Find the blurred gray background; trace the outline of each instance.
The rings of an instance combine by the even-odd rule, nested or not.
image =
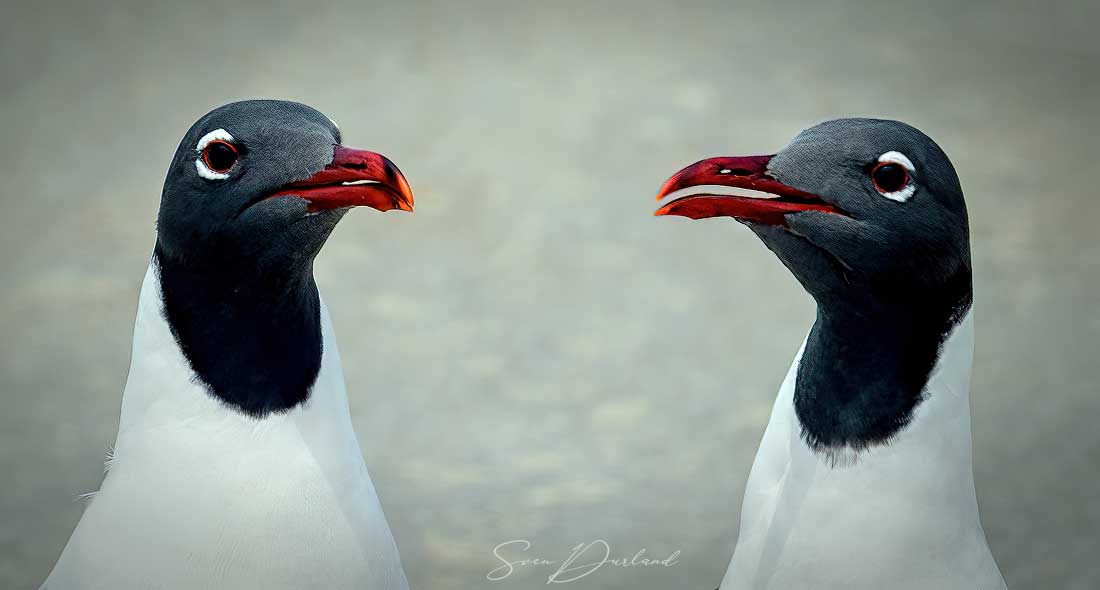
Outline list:
[[[1095,2],[805,2],[369,2],[296,6],[282,2],[54,3],[6,4],[2,29],[0,277],[0,470],[0,588],[35,588],[45,577],[82,512],[76,495],[99,486],[104,452],[114,438],[137,294],[150,252],[162,178],[180,136],[206,110],[237,98],[274,97],[305,101],[339,121],[347,144],[381,151],[401,165],[417,195],[414,215],[355,211],[345,219],[318,260],[317,275],[338,327],[357,432],[415,589],[544,588],[547,568],[526,568],[500,583],[486,581],[495,544],[530,539],[533,554],[561,560],[576,543],[605,538],[616,555],[682,553],[675,567],[605,569],[572,585],[579,589],[710,590],[720,581],[734,545],[742,490],[779,383],[813,316],[810,297],[750,233],[729,220],[652,219],[653,195],[666,176],[703,156],[774,152],[802,128],[837,115],[901,118],[923,129],[944,147],[960,171],[972,217],[978,337],[973,391],[975,474],[988,539],[1011,588],[1095,588],[1100,575],[1100,429],[1098,280],[1100,199],[1095,181],[1100,81]]]

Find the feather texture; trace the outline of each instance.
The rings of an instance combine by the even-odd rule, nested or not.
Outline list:
[[[130,370],[123,399],[119,431],[102,487],[90,502],[43,589],[53,590],[141,588],[174,589],[208,588],[406,590],[408,586],[394,542],[352,428],[340,360],[329,315],[322,301],[321,314],[324,348],[322,366],[309,400],[293,409],[258,419],[237,412],[210,395],[194,376],[163,318],[157,274],[151,266],[145,277],[138,308]]]
[[[740,531],[734,555],[721,586],[722,590],[876,589],[1001,590],[1006,586],[990,552],[979,517],[972,469],[969,391],[973,345],[972,312],[968,312],[944,343],[926,388],[927,399],[917,407],[912,422],[887,444],[871,447],[843,462],[814,452],[804,443],[793,407],[795,381],[802,354],[800,350],[781,387],[748,480],[741,513]]]

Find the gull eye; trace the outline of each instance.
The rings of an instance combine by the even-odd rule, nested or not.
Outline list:
[[[914,166],[907,156],[897,151],[889,151],[879,156],[877,160],[870,169],[869,174],[876,190],[884,197],[897,202],[905,202],[915,193],[916,187],[912,181],[912,175],[915,170]]]
[[[199,176],[208,180],[225,180],[229,178],[229,173],[240,157],[240,151],[236,144],[234,137],[225,129],[219,128],[205,134],[198,142],[195,147],[196,152],[195,167]]]
[[[900,164],[889,162],[879,162],[873,168],[871,174],[872,179],[877,190],[883,193],[892,193],[897,192],[903,189],[908,185],[909,177],[908,171]]]
[[[228,142],[221,140],[213,140],[206,145],[202,151],[202,160],[211,171],[218,174],[223,174],[228,172],[238,160],[239,154],[235,146]]]

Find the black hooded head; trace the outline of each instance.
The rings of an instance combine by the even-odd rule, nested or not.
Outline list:
[[[942,150],[925,135],[905,123],[865,119],[844,119],[827,122],[804,131],[769,162],[767,173],[778,181],[816,195],[844,213],[839,215],[821,211],[788,214],[787,228],[816,247],[787,246],[781,241],[773,242],[767,229],[757,232],[782,257],[826,255],[845,271],[840,273],[814,274],[814,265],[791,265],[791,270],[822,305],[834,305],[830,298],[839,298],[838,305],[864,294],[885,302],[904,301],[950,284],[960,273],[970,274],[969,230],[966,206],[955,170]],[[839,293],[822,288],[837,285]]]
[[[901,122],[869,119],[842,119],[823,123],[802,132],[777,155],[707,159],[685,169],[668,181],[658,197],[671,199],[657,213],[699,218],[730,215],[748,225],[788,268],[818,303],[818,314],[798,371],[794,405],[806,440],[816,450],[860,449],[886,441],[906,425],[920,401],[944,339],[971,303],[971,269],[967,212],[957,176],[945,153],[926,135]],[[727,188],[719,193],[698,191],[702,186]]]
[[[322,350],[318,296],[312,273],[313,260],[348,207],[366,205],[381,210],[396,209],[411,210],[412,196],[403,177],[391,162],[378,154],[341,147],[340,131],[330,119],[308,106],[292,102],[261,100],[232,103],[210,112],[194,124],[181,141],[169,169],[162,194],[154,261],[158,268],[166,319],[197,377],[213,395],[244,412],[256,416],[291,408],[306,399],[319,370]]]

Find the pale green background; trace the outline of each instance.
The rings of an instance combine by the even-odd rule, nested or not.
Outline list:
[[[115,433],[137,292],[150,249],[163,173],[181,135],[199,115],[223,102],[252,96],[304,100],[339,121],[348,144],[382,151],[401,165],[417,194],[413,215],[356,211],[346,218],[318,260],[317,277],[337,323],[357,431],[415,589],[540,589],[549,570],[528,570],[496,585],[485,580],[496,543],[525,537],[539,556],[560,560],[575,543],[603,537],[621,554],[682,552],[677,566],[657,571],[605,569],[572,586],[579,589],[712,590],[722,576],[734,543],[742,488],[778,384],[812,318],[812,303],[781,265],[744,229],[727,220],[652,219],[652,196],[667,175],[702,156],[774,152],[803,127],[839,115],[886,116],[912,122],[939,141],[959,169],[973,221],[978,339],[973,394],[976,480],[989,542],[1012,588],[1095,588],[1100,572],[1098,297],[1100,197],[1096,188],[1100,49],[1096,2],[861,2],[412,3],[396,1],[303,7],[262,1],[114,5],[85,2],[5,5],[2,27],[0,178],[0,394],[0,588],[32,588],[44,578],[82,512],[75,495],[98,487],[104,454]]]

